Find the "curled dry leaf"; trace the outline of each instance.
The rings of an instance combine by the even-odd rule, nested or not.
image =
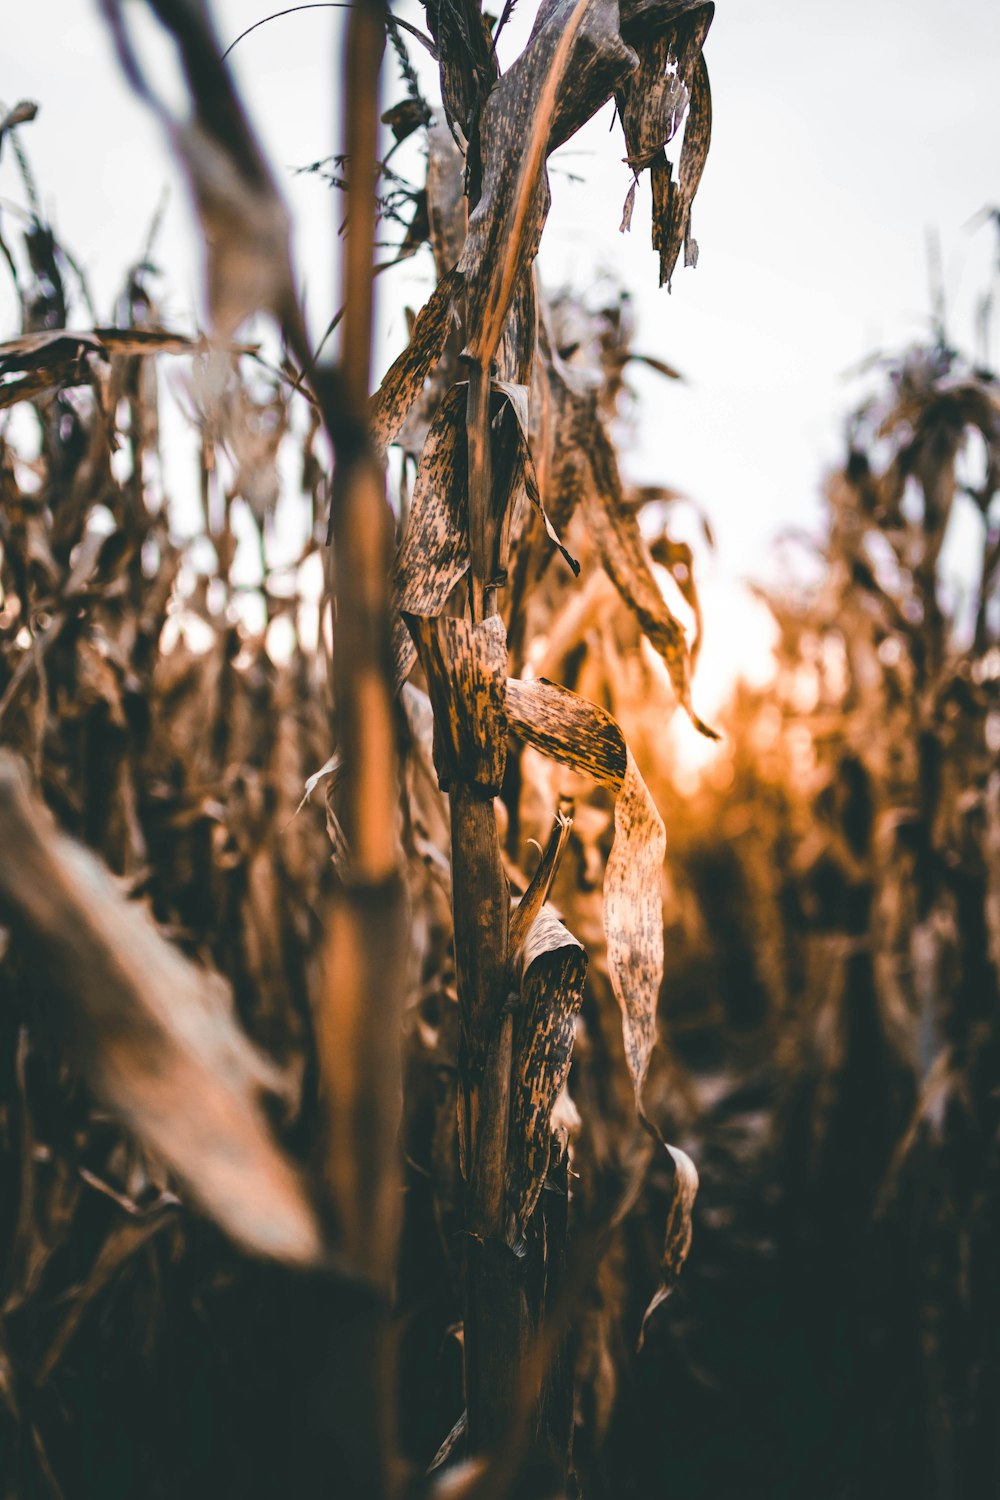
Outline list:
[[[377,449],[383,450],[393,442],[443,351],[452,323],[452,304],[462,282],[455,271],[449,271],[442,276],[427,302],[417,316],[406,348],[393,363],[372,400],[369,424],[372,441]]]
[[[397,555],[394,574],[396,604],[401,613],[427,617],[439,615],[470,564],[468,521],[468,455],[465,420],[468,385],[459,382],[447,393],[435,416],[422,449],[406,530]],[[519,495],[525,491],[542,516],[547,533],[576,572],[579,566],[560,542],[543,511],[525,428],[525,399],[521,388],[493,381],[490,399],[490,464],[497,481],[492,492],[488,534],[483,543],[494,559],[493,577],[504,576],[512,515]],[[415,648],[401,619],[394,627],[393,648],[397,684],[405,680],[415,662]]]
[[[459,127],[466,138],[472,136],[482,100],[495,82],[498,69],[488,21],[476,0],[429,0],[425,7],[428,25],[440,59],[441,94],[447,121],[452,128]]]
[[[549,908],[545,906],[533,920],[519,956],[520,1004],[517,1014],[512,1083],[510,1139],[513,1147],[509,1179],[509,1205],[518,1235],[522,1233],[537,1203],[549,1165],[552,1112],[569,1075],[577,1013],[581,1005],[588,958],[582,946]]]
[[[604,710],[549,681],[510,679],[507,688],[507,708],[511,729],[528,744],[615,791],[615,833],[604,880],[604,919],[609,977],[622,1014],[625,1053],[640,1113],[643,1087],[656,1037],[656,1015],[664,958],[661,880],[666,841],[663,823],[615,720]]]
[[[466,898],[455,912],[454,941],[460,992],[468,1000],[462,1016],[464,1041],[474,1074],[480,1074],[494,1039],[495,1023],[503,1004],[509,910],[509,888],[502,865],[492,801],[502,785],[507,749],[506,688],[506,639],[502,619],[494,615],[474,625],[466,619],[404,617],[419,650],[434,714],[434,758],[441,784],[451,791],[452,874],[455,887],[462,890]],[[476,1121],[466,1122],[470,1140]]]
[[[320,1231],[298,1170],[274,1142],[257,1098],[263,1086],[276,1082],[273,1071],[236,1025],[220,981],[213,982],[160,936],[146,912],[120,895],[102,864],[86,850],[56,832],[26,791],[19,762],[7,753],[0,760],[0,898],[54,990],[72,1010],[82,1063],[95,1093],[174,1171],[203,1209],[247,1249],[294,1264],[315,1265],[324,1255]]]
[[[714,4],[678,4],[673,0],[655,0],[649,4],[623,7],[623,31],[639,52],[641,64],[618,92],[617,100],[626,138],[628,164],[636,174],[649,170],[653,197],[652,242],[660,257],[660,285],[669,284],[682,246],[686,265],[696,265],[698,250],[691,233],[691,210],[707,157],[711,132],[711,92],[702,47],[714,14]],[[665,150],[687,114],[677,180]],[[630,187],[622,227],[628,229],[635,183]]]
[[[674,1189],[666,1227],[664,1248],[661,1264],[661,1279],[660,1286],[646,1309],[641,1326],[639,1344],[641,1349],[650,1317],[670,1295],[676,1284],[692,1244],[692,1212],[699,1185],[698,1172],[690,1157],[681,1149],[668,1144],[666,1148],[674,1167]]]
[[[635,54],[620,38],[617,0],[554,0],[541,8],[528,46],[493,88],[483,108],[480,131],[484,169],[482,194],[469,219],[468,237],[459,265],[468,286],[467,328],[469,353],[484,366],[497,349],[517,288],[535,260],[550,201],[544,158],[601,107],[637,64]]]
[[[579,577],[580,564],[564,545],[544,506],[530,444],[528,409],[529,392],[527,386],[501,381],[493,381],[493,390],[504,394],[517,421],[518,457],[523,473],[525,489],[529,499],[539,517],[549,539],[561,554],[573,573]]]
[[[555,824],[542,856],[528,886],[511,915],[508,946],[511,962],[517,957],[533,925],[545,904],[573,826],[573,819],[560,808],[556,812]]]
[[[643,631],[666,666],[676,696],[697,729],[712,740],[719,737],[694,711],[691,696],[691,654],[683,628],[671,611],[653,571],[650,556],[635,516],[624,507],[614,453],[603,427],[595,425],[595,440],[589,451],[593,484],[587,483],[581,498],[582,512],[590,534],[598,548],[602,564],[622,598],[635,615]]]
[[[703,638],[703,620],[699,594],[694,578],[694,563],[692,547],[688,543],[675,541],[664,533],[649,546],[649,554],[655,562],[667,569],[691,610],[694,617],[694,633],[690,647],[690,656],[692,667],[696,664]]]
[[[596,391],[583,387],[547,340],[545,355],[545,375],[552,400],[551,458],[547,466],[553,493],[551,507],[562,525],[579,505],[605,571],[667,667],[675,694],[697,729],[711,739],[719,736],[696,715],[691,698],[691,656],[683,628],[670,609],[653,571],[652,562],[635,514],[627,505],[615,452],[599,411]],[[689,565],[686,596],[696,595]],[[695,635],[695,646],[700,645],[700,622]],[[695,604],[696,622],[701,617]]]

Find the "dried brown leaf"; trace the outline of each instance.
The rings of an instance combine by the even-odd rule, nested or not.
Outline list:
[[[148,355],[160,353],[190,354],[204,348],[204,342],[158,327],[132,327],[128,328],[97,328],[87,331],[49,329],[26,334],[0,345],[0,409],[54,389],[93,382],[95,372],[90,360],[110,361],[113,357]]]
[[[540,11],[529,44],[491,91],[484,107],[480,126],[484,168],[482,196],[469,218],[468,238],[459,265],[469,287],[466,324],[469,353],[484,368],[495,352],[519,284],[535,259],[550,200],[544,165],[546,156],[600,108],[636,65],[635,54],[620,39],[617,0],[554,0]]]
[[[221,985],[195,968],[161,937],[144,910],[123,898],[96,857],[56,832],[25,789],[19,762],[7,753],[0,760],[0,820],[3,826],[0,897],[30,946],[32,959],[68,1006],[81,1059],[95,1092],[171,1167],[203,1209],[249,1250],[302,1266],[318,1263],[323,1255],[321,1234],[298,1170],[273,1141],[257,1096],[275,1073],[237,1027]]]
[[[372,400],[369,423],[372,443],[382,451],[393,442],[441,355],[452,323],[452,303],[462,284],[456,272],[449,271],[442,275],[429,299],[416,318],[407,347],[391,366]]]
[[[565,928],[549,907],[544,907],[531,923],[520,958],[520,1004],[517,1014],[511,1104],[509,1204],[518,1234],[522,1233],[537,1203],[549,1167],[552,1112],[569,1074],[577,1014],[581,1005],[588,958],[580,942]]]
[[[510,679],[507,690],[508,717],[512,731],[545,754],[600,782],[615,792],[615,833],[604,881],[604,919],[609,977],[622,1014],[625,1053],[640,1112],[642,1091],[656,1039],[656,1018],[664,955],[661,883],[666,840],[663,823],[615,720],[605,710],[550,682]]]
[[[557,810],[552,832],[529,884],[511,915],[508,945],[509,958],[512,962],[519,957],[521,949],[532,926],[545,904],[573,826],[573,820],[560,806]]]
[[[670,610],[654,574],[650,557],[634,513],[626,503],[615,451],[598,410],[596,393],[577,385],[570,371],[550,348],[547,360],[548,380],[558,415],[555,426],[552,472],[556,497],[553,506],[562,520],[567,510],[581,505],[589,534],[598,550],[603,567],[667,667],[678,700],[700,732],[713,739],[719,736],[696,715],[691,698],[691,655],[682,626]],[[700,619],[695,641],[700,644]]]
[[[691,1247],[693,1231],[692,1226],[692,1212],[699,1185],[698,1172],[690,1157],[679,1148],[667,1144],[666,1148],[674,1164],[674,1190],[666,1225],[664,1249],[661,1261],[661,1283],[645,1311],[640,1331],[639,1344],[641,1349],[651,1316],[673,1291]]]
[[[714,4],[653,4],[623,8],[623,32],[639,51],[639,67],[618,92],[618,106],[625,133],[629,165],[635,174],[650,171],[653,201],[652,243],[660,258],[660,285],[669,284],[682,246],[686,265],[696,265],[698,250],[690,231],[691,209],[708,153],[711,131],[711,92],[702,47],[714,14]],[[677,180],[664,150],[687,115]]]

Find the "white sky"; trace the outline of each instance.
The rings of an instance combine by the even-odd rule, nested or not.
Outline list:
[[[821,469],[837,456],[841,422],[852,394],[843,374],[875,350],[895,348],[925,330],[929,306],[926,231],[940,232],[952,337],[971,340],[973,303],[986,287],[994,251],[989,231],[970,232],[967,221],[985,204],[1000,202],[1000,4],[993,0],[839,0],[837,4],[783,0],[720,0],[706,49],[713,86],[714,137],[693,220],[702,255],[697,271],[677,271],[672,295],[658,289],[642,187],[630,237],[617,231],[629,179],[621,137],[604,116],[555,160],[554,205],[540,259],[545,279],[588,284],[602,267],[613,269],[637,299],[638,345],[678,366],[688,379],[683,387],[639,371],[634,378],[643,403],[634,448],[626,460],[632,478],[679,486],[705,507],[719,537],[719,555],[705,567],[708,631],[701,675],[710,709],[734,663],[760,657],[762,634],[737,580],[771,572],[778,528],[816,523]],[[166,155],[158,125],[122,80],[94,0],[0,0],[4,16],[0,100],[36,99],[42,112],[21,134],[58,233],[87,268],[102,314],[109,314],[123,271],[141,247],[165,184],[171,195],[157,258],[168,268],[166,311],[179,326],[189,326],[199,302],[199,254],[180,179]],[[232,58],[246,104],[293,209],[299,270],[312,325],[321,332],[336,304],[332,198],[320,181],[290,171],[337,148],[341,92],[335,57],[344,12],[319,9],[273,21],[240,44]],[[403,304],[419,305],[430,288],[427,260],[419,259],[385,276],[378,365],[387,364],[404,338]],[[217,0],[215,11],[224,43],[279,4],[253,0]],[[150,20],[144,27],[162,92],[175,88],[170,53]],[[2,224],[14,231],[6,204],[25,201],[7,149],[0,165]],[[13,294],[0,277],[0,338],[17,329]],[[521,0],[524,16],[509,42],[524,36],[535,4]],[[415,0],[397,12],[421,20]]]

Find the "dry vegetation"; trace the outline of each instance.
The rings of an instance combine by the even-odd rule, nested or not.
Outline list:
[[[627,486],[611,432],[631,361],[671,368],[633,345],[628,299],[544,295],[533,268],[549,205],[545,158],[614,96],[636,182],[649,178],[661,284],[697,256],[690,211],[709,145],[711,105],[702,49],[714,6],[675,0],[550,0],[519,59],[499,77],[489,23],[473,2],[425,7],[442,106],[422,97],[405,28],[367,0],[350,11],[344,78],[345,161],[321,164],[347,204],[338,361],[318,362],[299,314],[284,211],[199,0],[149,0],[185,67],[192,117],[162,121],[188,174],[208,245],[209,339],[163,329],[150,262],[131,268],[110,326],[97,326],[74,263],[43,218],[27,159],[32,106],[0,116],[0,145],[24,163],[26,226],[0,225],[24,325],[0,350],[0,737],[0,896],[4,917],[0,1066],[0,1473],[4,1496],[263,1495],[967,1497],[998,1488],[1000,811],[997,578],[1000,411],[994,380],[938,340],[879,372],[879,394],[854,417],[845,467],[831,478],[818,584],[770,599],[782,638],[775,687],[735,698],[721,755],[696,795],[680,795],[663,756],[663,724],[691,704],[701,627],[693,549],[671,535],[675,493]],[[375,397],[370,398],[373,243],[405,207],[401,256],[429,244],[438,282]],[[199,524],[182,535],[161,466],[160,400],[167,359],[180,372],[198,449]],[[975,599],[956,606],[941,587],[941,546],[955,506],[979,510],[985,547]],[[308,523],[302,557],[278,565],[275,507],[296,469]],[[426,141],[426,179],[409,185],[379,160],[385,103],[394,141]],[[158,110],[117,0],[103,6],[130,82]],[[237,531],[251,517],[259,533],[260,579],[234,573]],[[378,100],[386,28],[403,78],[397,101]],[[238,342],[252,314],[272,319],[281,353]],[[320,557],[326,572],[321,631],[307,578]]]

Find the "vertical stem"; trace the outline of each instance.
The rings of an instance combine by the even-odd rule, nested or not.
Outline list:
[[[470,1440],[475,1450],[493,1447],[503,1439],[514,1411],[527,1341],[527,1307],[516,1258],[506,1239],[506,1180],[513,1030],[513,1015],[508,1009],[491,1037],[463,1037],[462,1076],[467,1238],[465,1320],[466,1391]],[[456,964],[464,1033],[475,1015],[489,1014],[492,1007],[477,1005],[477,997],[496,997],[505,983],[509,896],[493,806],[473,788],[458,784],[451,793]]]
[[[358,878],[381,879],[396,867],[394,801],[385,795],[395,784],[395,734],[389,669],[389,589],[387,579],[393,544],[391,517],[385,498],[383,474],[368,440],[367,419],[371,365],[373,279],[381,58],[384,48],[383,10],[377,0],[359,0],[349,13],[346,58],[344,132],[348,161],[347,232],[342,281],[343,331],[339,397],[347,411],[338,415],[336,441],[337,470],[331,509],[331,534],[337,608],[334,680],[339,736],[348,782],[343,821]]]
[[[526,1293],[518,1262],[506,1236],[506,1178],[514,1016],[506,1010],[494,1036],[467,1038],[461,1078],[465,1140],[467,1237],[465,1319],[466,1393],[470,1443],[474,1451],[497,1447],[509,1432],[528,1344],[530,1325]],[[466,1031],[473,1015],[494,1014],[505,983],[510,902],[494,808],[473,788],[458,785],[451,791],[454,911],[459,999]],[[495,562],[496,532],[490,440],[490,360],[470,364],[467,412],[470,605],[474,624],[496,613]],[[480,1072],[470,1068],[469,1041],[476,1056],[486,1057]],[[474,962],[463,964],[458,955],[475,953]]]
[[[333,903],[326,954],[326,983],[315,1028],[327,1118],[325,1175],[341,1250],[372,1290],[339,1319],[328,1394],[338,1453],[338,1492],[355,1500],[381,1500],[395,1492],[394,1355],[391,1315],[400,1203],[397,1145],[401,1100],[400,1032],[404,989],[406,910],[397,863],[397,804],[396,726],[391,667],[389,574],[395,538],[383,474],[367,433],[372,331],[372,279],[379,112],[379,74],[384,43],[383,12],[376,0],[357,0],[348,20],[343,126],[348,158],[347,228],[341,297],[345,308],[340,371],[319,373],[317,387],[335,454],[328,575],[335,608],[333,635],[334,737],[343,757],[340,816],[350,851],[349,869]]]
[[[384,45],[383,10],[377,0],[357,0],[349,13],[346,51],[343,130],[347,160],[347,204],[348,226],[341,291],[343,310],[340,366],[345,395],[355,419],[363,423],[369,395],[373,317],[372,310],[372,278],[376,217],[376,192],[380,106],[380,68]]]

